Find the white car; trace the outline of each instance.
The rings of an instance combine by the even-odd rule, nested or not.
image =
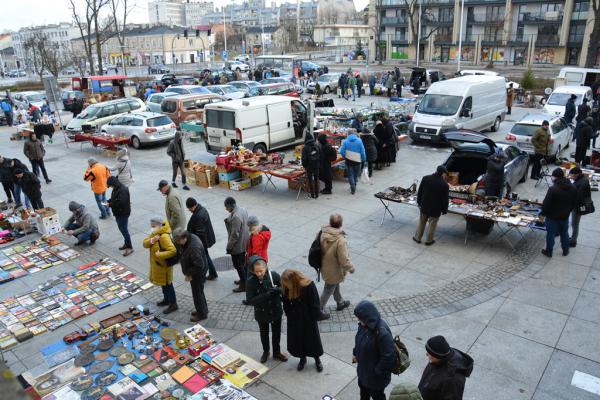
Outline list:
[[[235,57],[234,60],[237,61],[248,64],[250,61],[250,56],[247,54],[242,54]]]
[[[248,72],[250,67],[249,66],[249,65],[239,61],[235,60],[229,62],[229,64],[227,67],[227,63],[224,67],[224,69],[229,69],[232,71]]]
[[[461,76],[474,75],[499,76],[500,76],[498,72],[482,70],[463,70],[459,72]],[[520,84],[516,82],[513,81],[509,81],[508,79],[504,77],[506,85],[507,90],[512,82],[513,88],[514,89],[518,89],[520,88]]]
[[[229,100],[237,99],[241,99],[247,96],[245,92],[231,85],[213,85],[206,88],[211,92],[222,96]]]
[[[562,150],[569,146],[572,130],[570,126],[559,116],[554,115],[542,112],[534,112],[526,115],[517,122],[513,126],[505,138],[508,142],[513,143],[520,149],[531,155],[534,154],[534,148],[531,142],[531,138],[537,129],[541,127],[544,120],[549,121],[550,142],[552,146],[550,153],[553,156],[558,156]]]
[[[131,144],[134,148],[138,149],[145,144],[167,142],[175,137],[176,127],[172,120],[166,115],[159,113],[144,111],[146,112],[130,113],[116,117],[112,121],[101,128],[101,132],[106,134],[130,138]]]

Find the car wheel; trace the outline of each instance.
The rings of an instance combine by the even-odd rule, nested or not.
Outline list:
[[[329,86],[326,86],[324,90],[325,95],[326,94],[329,94],[330,93],[330,89]]]
[[[136,149],[140,149],[141,148],[141,144],[140,139],[136,136],[132,136],[131,138],[131,142],[132,146]]]
[[[493,126],[491,127],[491,131],[493,132],[497,132],[499,129],[501,121],[500,117],[497,117],[495,121]]]
[[[264,154],[268,153],[267,152],[267,149],[265,144],[261,143],[254,145],[253,149],[253,153],[261,152]]]
[[[529,168],[529,164],[527,164],[523,175],[519,181],[519,183],[523,183],[526,182],[528,175]]]

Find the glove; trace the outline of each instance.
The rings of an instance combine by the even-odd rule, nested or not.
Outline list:
[[[269,293],[273,296],[277,296],[281,295],[282,292],[280,287],[276,287],[269,289]]]

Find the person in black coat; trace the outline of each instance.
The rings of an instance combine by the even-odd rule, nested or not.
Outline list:
[[[312,198],[318,198],[319,190],[319,169],[321,161],[321,150],[315,141],[311,134],[305,136],[305,143],[303,148],[301,157],[302,165],[306,171],[308,188],[308,192]]]
[[[576,247],[579,229],[579,225],[582,214],[581,213],[581,207],[591,202],[591,189],[588,178],[583,174],[581,168],[575,167],[570,170],[570,176],[576,189],[577,193],[576,207],[571,211],[571,224],[572,232],[570,238],[570,247]]]
[[[35,210],[45,208],[42,200],[41,185],[39,180],[36,175],[31,172],[20,169],[16,169],[15,172],[16,181],[20,185],[22,189],[24,194],[28,197],[31,203],[31,207]]]
[[[552,258],[552,254],[556,235],[560,235],[563,256],[568,256],[570,245],[568,230],[568,218],[572,211],[577,205],[577,191],[574,185],[564,175],[562,168],[556,168],[552,173],[553,184],[548,190],[543,202],[540,220],[545,221],[546,231],[546,248],[542,250],[542,254]]]
[[[450,347],[446,340],[443,336],[436,336],[429,339],[425,346],[429,362],[425,368],[418,386],[421,395],[424,400],[462,400],[466,378],[472,373],[474,361],[470,356],[456,349]]]
[[[421,239],[424,233],[426,224],[429,220],[429,228],[425,245],[430,245],[435,243],[434,236],[438,221],[441,214],[446,214],[448,210],[449,196],[449,187],[446,181],[447,169],[443,166],[438,166],[435,173],[424,177],[419,186],[417,196],[417,203],[420,209],[420,220],[413,240],[417,243],[421,243]]]
[[[390,162],[389,154],[390,154],[389,150],[390,144],[392,141],[392,137],[389,132],[386,128],[383,121],[377,121],[373,132],[378,141],[377,148],[377,154],[378,154],[376,166],[376,170],[381,170],[383,166],[389,166]]]
[[[14,194],[14,176],[11,169],[10,164],[10,159],[7,159],[0,156],[0,181],[6,194],[8,203],[13,203]]]
[[[216,243],[215,235],[210,216],[206,208],[197,202],[196,199],[190,197],[186,199],[186,207],[192,214],[187,225],[187,231],[194,234],[200,238],[204,247],[206,259],[208,264],[208,273],[207,280],[214,280],[218,278],[217,272],[213,262],[207,250]]]
[[[319,179],[323,182],[325,186],[321,193],[322,194],[332,194],[332,170],[331,163],[337,159],[337,151],[331,145],[327,140],[327,135],[323,133],[318,135],[318,140],[320,147],[320,154]]]
[[[494,196],[499,198],[502,196],[502,192],[504,185],[504,171],[505,163],[503,154],[501,149],[497,148],[496,152],[488,158],[487,165],[487,171],[485,177],[485,196]]]
[[[292,269],[286,269],[281,276],[281,280],[283,309],[287,317],[287,349],[292,356],[300,358],[297,368],[299,372],[304,369],[308,357],[314,357],[317,371],[322,373],[323,367],[320,357],[323,353],[323,349],[318,326],[318,321],[322,314],[320,306],[319,294],[314,283],[299,271]]]
[[[590,113],[591,109],[588,104],[588,99],[584,97],[581,104],[577,107],[577,113],[576,120],[577,122],[582,121],[583,121],[587,118],[589,113]]]
[[[391,372],[396,362],[396,352],[391,331],[387,323],[383,320],[374,304],[367,300],[363,300],[354,308],[354,314],[359,320],[357,332],[355,338],[355,346],[353,350],[353,363],[357,363],[357,374],[361,400],[386,400],[384,391],[391,381]]]
[[[9,159],[4,157],[2,163],[4,169],[12,183],[13,189],[13,195],[15,203],[15,208],[18,208],[22,206],[21,197],[22,187],[20,181],[16,179],[15,174],[17,170],[28,171],[28,169],[26,165],[22,163],[19,159],[15,158]],[[31,207],[31,203],[29,198],[25,193],[25,205],[29,208]]]
[[[393,125],[391,121],[386,117],[382,120],[386,131],[386,136],[389,141],[387,146],[388,152],[388,167],[391,162],[396,162],[397,148],[396,149],[397,135]]]
[[[173,240],[179,255],[179,261],[186,281],[190,283],[195,310],[191,314],[190,322],[197,322],[208,318],[208,308],[204,291],[205,277],[208,269],[208,265],[205,254],[205,250],[201,240],[195,235],[182,228],[177,228],[173,233]]]
[[[131,238],[128,229],[128,220],[131,213],[130,193],[128,188],[121,183],[117,177],[111,176],[107,180],[107,186],[112,188],[111,196],[108,202],[109,207],[112,209],[118,228],[124,239],[124,244],[118,249],[124,251],[123,256],[127,256],[133,253]]]
[[[574,133],[576,141],[575,162],[582,165],[587,152],[590,146],[590,141],[593,136],[593,126],[594,122],[592,117],[587,117],[586,119],[578,122]]]
[[[572,94],[565,106],[565,110],[563,118],[567,124],[571,124],[576,114],[576,108],[575,103],[574,103],[577,98],[577,96],[573,94]]]
[[[379,142],[376,136],[371,132],[367,129],[364,129],[360,136],[366,151],[368,172],[369,177],[372,177],[373,165],[377,160],[378,154],[377,146],[378,148],[378,142]]]

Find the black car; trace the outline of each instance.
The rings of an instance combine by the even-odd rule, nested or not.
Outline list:
[[[168,74],[164,74],[161,78],[161,81],[164,87],[167,87],[171,85],[175,85],[179,84],[177,79],[175,75],[174,74],[166,73]]]
[[[151,74],[166,74],[170,72],[170,70],[163,64],[153,64],[148,67],[148,73]]]

